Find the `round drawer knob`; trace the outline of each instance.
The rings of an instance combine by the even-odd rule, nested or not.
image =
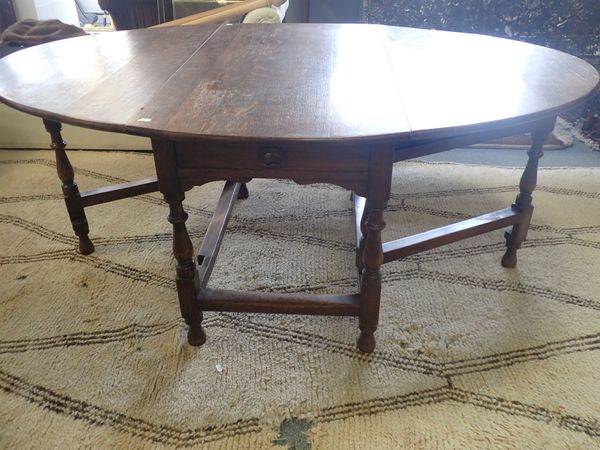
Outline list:
[[[259,153],[259,159],[262,164],[268,166],[280,166],[284,164],[284,153],[283,149],[275,147],[270,147],[261,149]]]

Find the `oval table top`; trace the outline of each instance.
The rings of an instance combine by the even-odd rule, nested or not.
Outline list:
[[[261,25],[242,24],[175,27],[108,33],[63,40],[22,50],[0,60],[0,99],[10,106],[49,119],[97,129],[165,139],[215,139],[280,141],[377,139],[446,136],[550,117],[584,99],[599,82],[598,72],[586,62],[559,51],[509,40],[479,35],[372,25],[305,24]]]

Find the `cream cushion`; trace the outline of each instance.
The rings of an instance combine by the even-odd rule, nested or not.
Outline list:
[[[279,14],[274,7],[262,7],[249,12],[244,18],[243,23],[281,23],[282,20]]]

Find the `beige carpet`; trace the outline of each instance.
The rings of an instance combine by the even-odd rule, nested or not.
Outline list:
[[[97,251],[88,257],[79,256],[61,198],[51,152],[0,151],[0,448],[71,449],[128,449],[189,447],[213,449],[399,449],[412,448],[593,449],[600,445],[600,169],[541,169],[532,229],[516,270],[503,269],[499,264],[504,242],[500,231],[386,265],[377,352],[367,357],[354,349],[358,330],[356,318],[314,317],[210,313],[205,320],[208,340],[203,348],[190,348],[185,342],[173,281],[174,272],[167,212],[158,193],[87,209]],[[354,292],[353,231],[348,192],[324,185],[300,187],[288,182],[257,180],[250,183],[251,198],[237,205],[210,285],[271,291]],[[507,206],[514,198],[521,170],[447,164],[407,163],[398,166],[385,235],[397,237]],[[82,190],[118,179],[135,179],[152,173],[152,158],[146,154],[71,152]],[[197,242],[205,229],[219,189],[217,184],[191,190],[186,201],[191,233]]]

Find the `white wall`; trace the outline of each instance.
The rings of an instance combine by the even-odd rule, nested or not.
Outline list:
[[[25,114],[0,104],[0,149],[15,149],[19,148],[48,149],[50,144],[50,138],[44,127],[40,118]],[[151,148],[150,139],[114,133],[101,132],[65,125],[62,134],[68,149],[107,149],[130,150],[146,150]]]
[[[79,26],[79,21],[74,0],[16,0],[14,4],[18,20],[28,18],[40,20],[57,19],[62,21],[62,22]]]
[[[13,0],[13,4],[15,9],[15,12],[18,20],[20,20],[28,18],[35,19],[37,18],[37,14],[34,0]]]
[[[80,5],[84,12],[101,12],[102,10],[99,5],[97,0],[78,0],[79,5]]]

